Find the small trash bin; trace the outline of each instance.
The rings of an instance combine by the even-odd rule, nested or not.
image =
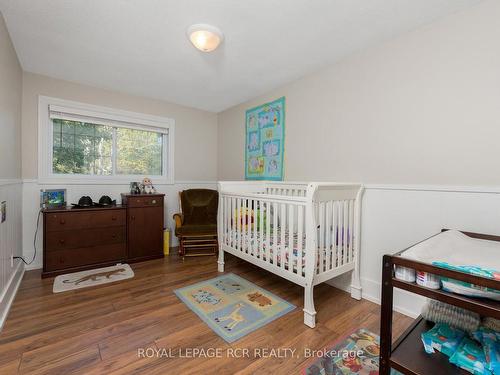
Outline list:
[[[170,232],[169,228],[165,228],[164,231],[164,235],[163,250],[164,256],[168,256],[169,254],[169,248]]]

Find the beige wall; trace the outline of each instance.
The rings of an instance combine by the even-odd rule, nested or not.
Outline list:
[[[21,114],[22,92],[22,70],[8,33],[2,14],[0,12],[0,202],[6,201],[7,211],[6,221],[0,223],[0,330],[1,330],[17,288],[23,274],[23,266],[20,260],[14,260],[11,265],[11,256],[20,256],[22,252],[22,184],[19,179],[21,178]]]
[[[175,133],[175,180],[179,181],[194,180],[215,180],[217,176],[217,114],[173,104],[163,101],[114,92],[25,72],[23,76],[23,118],[22,122],[23,178],[28,179],[33,179],[37,177],[37,118],[38,96],[43,95],[108,107],[173,118],[176,122]]]
[[[500,1],[486,1],[480,5],[384,44],[356,54],[324,70],[315,73],[286,86],[219,114],[219,142],[218,163],[220,179],[242,179],[244,175],[244,113],[246,109],[281,96],[286,96],[286,127],[285,180],[347,180],[377,183],[475,185],[500,185]]]
[[[21,111],[22,71],[17,56],[10,39],[3,17],[0,12],[0,179],[21,178]]]

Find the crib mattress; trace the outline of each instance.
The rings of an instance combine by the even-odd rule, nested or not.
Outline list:
[[[455,265],[472,265],[484,268],[500,270],[500,242],[472,238],[456,230],[450,230],[441,233],[410,248],[401,254],[402,257],[426,263],[443,262]]]
[[[267,242],[264,235],[262,239],[259,232],[255,233],[243,232],[243,249],[247,250],[247,247],[249,247],[248,251],[251,255],[263,260],[266,261],[267,251]],[[277,252],[277,265],[281,267],[281,254],[283,253],[285,257],[285,267],[289,269],[290,251],[290,233],[286,230],[284,236],[285,240],[282,244],[281,231],[278,229],[276,246]],[[305,270],[305,256],[306,240],[305,235],[302,235],[301,241],[302,245],[300,251],[298,246],[299,242],[298,233],[294,232],[293,234],[293,268],[295,272],[297,269],[299,252],[301,252],[302,264]],[[273,264],[274,254],[274,237],[272,234],[269,241],[269,250],[271,262]],[[239,243],[239,238],[240,232],[236,231],[230,231],[229,234],[235,243]],[[325,246],[321,250],[323,253],[323,261],[326,265],[327,259],[326,254],[328,250]],[[336,261],[332,255],[331,261],[334,262],[333,267],[337,266]],[[342,249],[339,249],[339,257],[343,257],[343,253]],[[334,245],[330,246],[330,251],[333,251]],[[320,260],[318,255],[317,263],[319,264]],[[317,250],[319,255],[320,250],[319,247]]]

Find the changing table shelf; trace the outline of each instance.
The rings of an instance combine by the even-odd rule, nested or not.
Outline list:
[[[433,323],[427,321],[421,317],[418,317],[402,336],[396,341],[390,360],[390,366],[395,369],[404,374],[411,375],[436,374],[444,375],[451,374],[469,375],[471,374],[457,367],[449,362],[447,357],[443,354],[438,352],[431,354],[427,354],[423,347],[421,339],[421,334],[433,327]]]
[[[444,291],[445,290],[436,290],[423,287],[413,283],[407,282],[393,278],[392,283],[394,287],[401,289],[449,304],[475,312],[481,315],[488,316],[498,319],[500,319],[500,303],[492,300],[476,298],[471,298]]]
[[[438,352],[431,354],[425,352],[421,339],[421,334],[433,327],[434,323],[426,321],[422,317],[418,317],[406,331],[392,344],[393,289],[396,288],[420,295],[472,311],[484,316],[500,319],[500,302],[486,299],[472,298],[448,292],[441,289],[436,290],[424,287],[417,284],[396,279],[393,271],[396,265],[430,273],[440,276],[445,277],[495,289],[500,289],[500,281],[477,276],[408,259],[401,256],[404,250],[394,255],[387,255],[383,257],[381,316],[381,323],[380,338],[381,342],[380,363],[380,375],[389,375],[391,367],[406,375],[445,374],[470,374],[450,363],[448,357]],[[500,237],[466,232],[462,232],[470,237],[495,241],[500,241]]]

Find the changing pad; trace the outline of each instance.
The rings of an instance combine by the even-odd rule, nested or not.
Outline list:
[[[456,230],[450,230],[441,233],[410,248],[401,254],[402,257],[430,264],[434,262],[444,262],[455,265],[463,265],[476,266],[491,269],[500,270],[500,242],[472,238]]]
[[[432,264],[436,266],[490,278],[500,280],[500,242],[484,240],[472,238],[458,231],[450,230],[439,234],[412,247],[401,254],[402,257],[426,263]],[[500,301],[500,290],[471,284],[466,282],[445,277],[437,278],[437,285],[423,285],[437,290],[440,286],[447,291],[472,297],[489,298]],[[396,278],[406,280],[407,271],[414,272],[403,267],[396,267]],[[423,277],[427,273],[419,272],[419,277]],[[417,283],[423,281],[418,278]],[[436,277],[431,275],[427,277]]]

